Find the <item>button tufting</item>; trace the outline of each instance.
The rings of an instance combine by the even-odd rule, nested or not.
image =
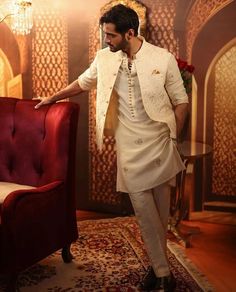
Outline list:
[[[12,138],[14,136],[16,131],[15,127],[13,127],[12,130]]]
[[[45,129],[42,129],[40,132],[40,134],[42,138],[42,140],[44,140],[46,136],[46,132]]]
[[[10,160],[8,166],[9,173],[10,175],[13,171],[13,162],[14,161]]]
[[[43,170],[41,166],[37,169],[38,176],[41,177],[42,177],[43,173]]]

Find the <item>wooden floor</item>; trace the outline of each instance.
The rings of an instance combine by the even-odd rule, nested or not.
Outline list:
[[[221,292],[236,292],[236,226],[201,222],[194,221],[196,222],[183,222],[186,224],[200,227],[201,234],[193,235],[191,242],[193,247],[186,249],[186,254],[207,277],[210,282],[215,287],[214,291]]]
[[[184,224],[192,226],[199,226],[201,233],[193,235],[191,241],[192,247],[185,249],[188,257],[206,276],[210,282],[215,287],[214,292],[236,292],[236,226],[227,224],[210,223],[197,221],[184,221]],[[77,216],[78,220],[96,219],[114,217],[114,215],[108,214],[103,214],[85,211],[77,211]]]

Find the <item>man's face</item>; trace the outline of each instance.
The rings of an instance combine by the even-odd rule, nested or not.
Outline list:
[[[125,34],[123,35],[117,32],[116,33],[115,26],[113,23],[104,23],[102,28],[104,33],[104,41],[109,47],[112,52],[116,52],[120,50],[124,50],[127,48],[128,44],[128,42],[125,37]]]

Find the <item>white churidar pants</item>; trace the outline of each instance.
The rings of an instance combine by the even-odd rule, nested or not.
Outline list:
[[[140,227],[141,232],[147,252],[149,258],[153,269],[157,277],[162,277],[166,276],[170,274],[169,265],[166,252],[167,248],[167,241],[166,236],[168,225],[168,221],[170,202],[170,186],[167,182],[152,189],[140,192],[134,193],[129,194],[135,213],[136,218]]]

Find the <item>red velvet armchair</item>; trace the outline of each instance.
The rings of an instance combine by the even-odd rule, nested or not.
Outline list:
[[[13,291],[18,273],[54,252],[62,248],[62,257],[65,262],[69,262],[73,259],[70,250],[70,244],[77,239],[78,235],[76,223],[75,190],[75,168],[76,134],[79,110],[79,105],[69,102],[62,102],[50,105],[44,106],[37,110],[33,109],[38,101],[28,100],[21,100],[13,98],[0,97],[0,230],[0,274],[10,275],[8,290]],[[3,187],[10,185],[10,192]]]

